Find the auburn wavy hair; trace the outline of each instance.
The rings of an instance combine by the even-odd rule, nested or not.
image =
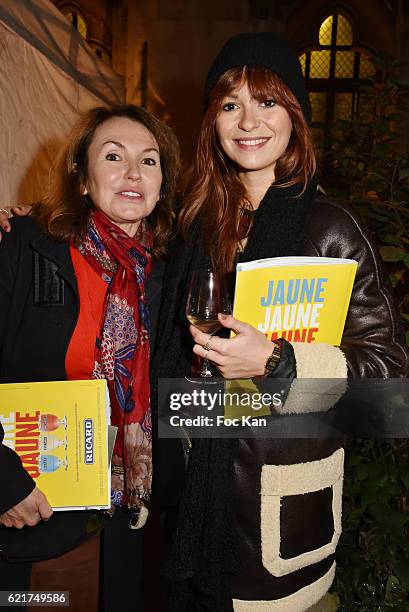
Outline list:
[[[143,125],[152,133],[159,147],[162,175],[161,198],[147,219],[153,234],[153,256],[158,259],[166,255],[168,242],[174,230],[175,210],[174,200],[180,164],[179,149],[178,142],[171,128],[137,105],[126,104],[107,107],[96,107],[84,113],[73,127],[65,145],[60,152],[50,170],[49,185],[44,198],[33,207],[33,215],[41,229],[53,239],[78,245],[85,238],[89,214],[94,208],[94,204],[88,195],[83,195],[83,189],[87,178],[88,150],[96,130],[102,124],[113,117],[124,117]]]
[[[239,178],[237,167],[222,150],[216,131],[216,119],[221,110],[224,98],[244,84],[248,86],[251,96],[259,102],[271,99],[286,109],[293,123],[293,130],[287,149],[277,161],[275,168],[275,182],[278,188],[300,184],[300,196],[304,191],[316,168],[316,160],[310,131],[297,99],[281,78],[266,68],[244,66],[226,71],[220,78],[210,94],[208,107],[203,120],[198,142],[196,161],[185,191],[184,203],[179,218],[179,230],[186,237],[192,224],[200,217],[202,239],[206,250],[214,266],[225,273],[233,268],[240,239],[239,230],[239,222],[243,209],[251,209],[244,187]]]

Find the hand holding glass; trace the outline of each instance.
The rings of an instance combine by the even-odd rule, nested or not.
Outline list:
[[[218,319],[218,313],[223,313],[227,314],[231,312],[231,306],[229,300],[228,293],[224,276],[215,272],[211,269],[206,269],[193,272],[189,286],[189,290],[186,308],[186,316],[190,323],[203,332],[212,335],[222,327]],[[208,361],[205,357],[203,360],[203,367],[199,377],[206,378],[212,377],[212,373]]]

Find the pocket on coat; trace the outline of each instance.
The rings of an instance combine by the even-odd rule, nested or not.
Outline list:
[[[263,465],[261,477],[261,549],[263,566],[275,577],[283,576],[320,561],[334,553],[341,533],[342,497],[344,450],[338,449],[328,457],[316,461],[287,465]]]

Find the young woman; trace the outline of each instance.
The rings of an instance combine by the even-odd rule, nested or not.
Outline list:
[[[173,201],[179,165],[178,144],[170,128],[141,108],[131,105],[120,105],[109,108],[97,107],[84,114],[74,127],[50,174],[50,187],[42,202],[36,204],[30,217],[15,220],[13,231],[4,235],[0,247],[0,383],[13,382],[102,378],[107,379],[113,422],[119,428],[113,455],[112,496],[113,516],[104,522],[101,572],[104,590],[101,609],[142,611],[142,533],[138,529],[146,519],[146,504],[151,496],[152,466],[152,438],[149,373],[150,343],[158,309],[163,261],[174,220]],[[53,514],[47,500],[25,470],[14,451],[2,444],[3,432],[0,422],[0,589],[5,590],[62,590],[70,592],[70,609],[96,611],[98,607],[99,534],[103,521],[97,512],[61,512]]]
[[[158,377],[183,376],[191,371],[192,353],[209,359],[225,378],[246,378],[269,375],[284,378],[398,377],[407,375],[409,361],[389,287],[376,250],[351,209],[320,196],[315,179],[315,158],[309,127],[310,107],[298,58],[283,38],[271,32],[236,35],[226,43],[209,70],[205,92],[206,109],[201,129],[194,173],[179,220],[180,234],[165,280],[162,314],[153,369]],[[270,440],[197,440],[193,441],[186,486],[175,536],[165,570],[171,585],[170,608],[171,612],[280,611],[302,612],[320,600],[331,585],[335,569],[335,550],[340,533],[343,450],[336,441],[326,439]],[[187,325],[184,315],[188,280],[193,271],[211,264],[226,274],[234,270],[236,262],[287,255],[296,255],[350,258],[359,262],[341,346],[282,342],[272,344],[257,330],[231,316],[219,315],[220,323],[237,334],[232,339],[213,337]],[[303,411],[302,403],[291,405],[289,395],[286,411]]]

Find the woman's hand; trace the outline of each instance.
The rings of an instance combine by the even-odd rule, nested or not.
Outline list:
[[[273,350],[272,342],[266,338],[263,334],[250,325],[236,319],[229,315],[219,314],[218,317],[221,324],[225,327],[234,331],[236,335],[232,338],[226,339],[204,333],[190,324],[190,332],[195,342],[192,352],[201,357],[205,357],[215,364],[224,378],[250,378],[264,374],[266,360],[271,354]],[[207,352],[203,347],[210,340],[210,348]]]
[[[0,228],[7,232],[11,231],[11,226],[9,220],[13,215],[18,216],[26,216],[30,213],[32,209],[32,205],[21,205],[17,206],[7,206],[0,209]],[[1,240],[1,232],[0,234],[0,242]]]
[[[9,527],[14,527],[19,529],[25,526],[34,526],[42,520],[47,521],[53,513],[53,511],[44,495],[36,486],[29,495],[20,502],[6,512],[0,515],[0,524]]]

